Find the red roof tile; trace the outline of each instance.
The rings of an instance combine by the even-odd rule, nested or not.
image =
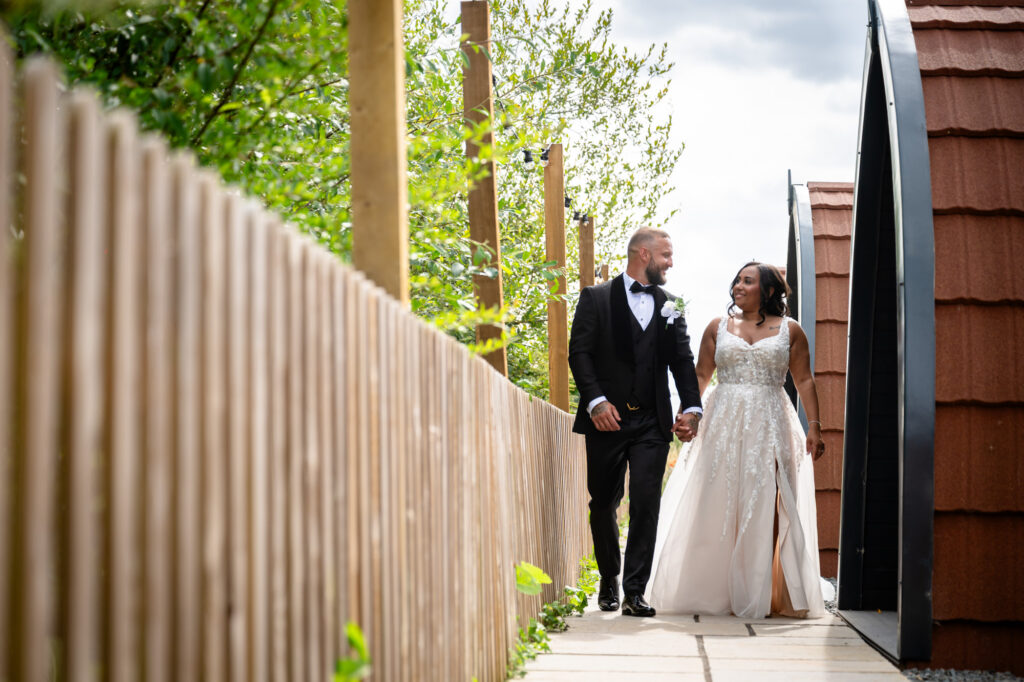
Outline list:
[[[936,398],[939,403],[963,402],[996,404],[1009,402],[1024,403],[1024,356],[1015,349],[1015,340],[1024,339],[1024,307],[999,305],[987,306],[948,304],[936,304]]]
[[[1024,301],[1024,278],[1013,274],[1021,273],[1024,260],[1024,216],[971,216],[956,214],[934,216],[935,250],[935,296],[938,301],[950,302],[977,301],[986,303]]]
[[[835,183],[815,182],[807,184],[810,202],[812,209],[823,208],[852,209],[854,196],[852,183]]]
[[[908,13],[913,29],[931,28],[977,29],[986,28],[997,30],[1002,29],[1024,29],[1024,8],[999,6],[987,7],[970,6],[948,7],[927,5],[919,7],[908,7]]]
[[[835,578],[838,574],[838,551],[833,549],[821,549],[819,546],[819,559],[821,576],[827,578]]]
[[[934,137],[929,139],[933,209],[939,213],[968,212],[989,213],[1024,213],[1024,139],[996,138]]]
[[[1018,675],[1024,675],[1024,658],[1021,654],[1024,629],[1020,623],[981,623],[969,621],[936,622],[932,630],[932,658],[923,667],[975,670],[1010,671]],[[911,661],[910,666],[916,665]]]
[[[948,134],[987,135],[1009,134],[1018,135],[1024,134],[1024,88],[1017,79],[990,77],[961,77],[935,76],[922,79],[926,115],[927,129],[931,135]]]
[[[840,493],[831,491],[817,491],[816,496],[818,539],[819,547],[829,549],[838,549],[838,544],[840,521]]]
[[[843,430],[845,415],[845,375],[824,374],[815,377],[819,400],[821,421],[823,430]]]
[[[835,209],[831,210],[822,208],[812,209],[812,219],[815,239],[822,237],[849,238],[851,231],[852,211],[848,209]]]
[[[1019,7],[1024,6],[1024,0],[907,0],[906,4],[909,10],[910,7],[931,5],[942,6],[1004,6]]]
[[[938,405],[936,410],[935,453],[934,457],[935,483],[935,508],[941,510],[960,510],[990,512],[1024,511],[1024,458],[1018,455],[1024,451],[1024,407],[950,406]]]
[[[956,1],[908,3],[922,75],[929,140],[935,244],[936,425],[934,447],[935,516],[933,582],[934,617],[941,622],[933,630],[933,658],[929,665],[1003,669],[1009,664],[1023,674],[1024,608],[1024,512],[1024,460],[1018,456],[1024,445],[1024,362],[1014,343],[1024,337],[1024,283],[1017,282],[1024,245],[1024,91],[1024,2]],[[986,625],[971,620],[1018,622]]]
[[[828,373],[845,375],[846,367],[847,337],[847,326],[845,322],[823,321],[816,324],[814,374]]]
[[[1019,569],[1024,563],[1024,514],[967,514],[938,512],[935,516],[934,536],[933,617],[938,620],[965,619],[984,621],[1024,620],[1024,571]]]
[[[850,240],[846,238],[832,238],[816,237],[814,245],[815,249],[815,268],[819,279],[824,275],[835,275],[848,278],[850,269]],[[847,212],[847,224],[852,219],[852,212]],[[816,215],[821,214],[820,210]]]
[[[850,182],[812,181],[808,181],[807,185],[808,191],[820,191],[845,192],[853,195],[855,186],[854,183]]]
[[[849,280],[845,278],[823,277],[816,280],[816,318],[818,322],[827,321],[835,321],[846,322],[848,318],[849,296]]]
[[[826,454],[814,462],[815,486],[817,491],[833,491],[837,492],[841,489],[842,481],[843,432],[834,430],[827,430],[822,434],[826,447]]]
[[[924,29],[913,31],[917,47],[919,64],[922,75],[1015,75],[1024,69],[1024,32],[1016,31],[972,30],[945,30]]]

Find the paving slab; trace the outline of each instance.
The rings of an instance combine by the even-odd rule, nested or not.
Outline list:
[[[535,671],[529,673],[528,678],[529,682],[622,682],[628,678],[622,672],[566,671]],[[669,673],[651,672],[642,673],[642,681],[647,682],[704,682],[706,678],[703,673],[687,673],[673,672]]]
[[[652,655],[606,655],[602,654],[580,655],[553,653],[540,655],[526,667],[528,672],[539,671],[605,672],[612,673],[646,673],[650,672],[669,673],[703,673],[705,667],[700,657]]]
[[[758,682],[873,682],[877,680],[894,682],[905,679],[899,671],[862,673],[858,672],[828,672],[816,671],[794,672],[759,672],[755,674],[749,671],[739,672],[727,671],[713,673],[713,682],[750,682],[754,680]]]
[[[778,641],[759,637],[738,638],[710,637],[703,641],[708,656],[713,660],[717,657],[728,658],[790,659],[822,661],[831,660],[858,660],[881,661],[885,660],[877,651],[863,643],[858,646],[787,645]]]
[[[796,659],[763,659],[753,655],[748,658],[709,657],[709,668],[714,675],[726,672],[745,672],[749,675],[765,673],[802,672],[835,673],[872,673],[899,672],[889,661],[853,660],[818,660]]]
[[[728,616],[659,615],[654,618],[634,618],[600,611],[592,603],[582,617],[568,618],[569,631],[550,635],[551,654],[542,654],[526,666],[526,679],[531,682],[626,680],[697,680],[721,682],[748,680],[792,682],[807,680],[867,681],[904,679],[898,669],[865,642],[839,618],[830,614],[822,618],[805,620],[786,618],[744,619]]]
[[[792,636],[767,638],[769,637],[758,636],[751,646],[771,646],[776,647],[799,646],[812,646],[819,647],[838,646],[843,647],[858,646],[866,646],[860,638],[838,637],[806,637]],[[720,637],[706,636],[706,641]],[[730,636],[722,639],[732,639]]]
[[[781,624],[773,623],[750,623],[755,635],[775,637],[798,637],[802,638],[811,637],[843,638],[861,640],[856,631],[844,624],[833,624],[827,625],[792,623]]]
[[[622,616],[619,612],[603,612],[599,610],[587,611],[584,617],[570,617],[566,619],[570,628],[568,632],[605,633],[637,633],[642,635],[657,633],[747,636],[750,632],[744,623],[738,619],[713,623],[695,622],[693,615],[683,616],[659,616],[652,618],[638,618]]]
[[[658,656],[663,655],[700,657],[696,636],[679,633],[651,632],[638,633],[632,636],[621,636],[615,633],[576,632],[572,630],[559,634],[557,639],[558,653],[574,654]]]

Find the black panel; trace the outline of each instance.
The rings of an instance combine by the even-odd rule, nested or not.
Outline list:
[[[856,181],[856,201],[852,234],[851,293],[847,366],[847,381],[838,577],[838,607],[845,610],[863,610],[864,557],[865,529],[867,509],[867,479],[871,396],[872,387],[871,376],[873,358],[875,310],[875,286],[877,281],[879,240],[878,222],[879,206],[882,201],[880,174],[888,162],[888,132],[880,58],[874,50],[866,67],[861,129],[861,148]]]
[[[899,463],[898,401],[897,294],[894,219],[892,201],[879,201],[876,213],[877,244],[870,360],[870,375],[865,474],[866,481],[863,544],[863,567],[861,609],[895,610],[897,606],[898,565]],[[879,197],[892,197],[890,153],[886,137],[879,176],[881,183]]]

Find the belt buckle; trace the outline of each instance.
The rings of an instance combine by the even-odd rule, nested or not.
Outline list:
[[[640,406],[635,406],[631,405],[628,401],[626,401],[626,405],[629,411],[638,411],[640,408]]]

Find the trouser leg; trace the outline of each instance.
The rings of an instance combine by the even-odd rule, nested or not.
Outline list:
[[[650,429],[631,443],[626,452],[630,470],[629,509],[630,517],[625,559],[625,568],[623,580],[623,590],[626,595],[644,593],[650,575],[654,553],[660,507],[661,489],[669,446],[656,429]]]
[[[609,579],[618,577],[621,569],[621,560],[619,542],[619,530],[615,513],[623,495],[623,485],[626,467],[625,448],[623,443],[616,435],[600,433],[586,436],[587,464],[587,484],[590,497],[590,524],[593,538],[595,558],[602,578]]]

